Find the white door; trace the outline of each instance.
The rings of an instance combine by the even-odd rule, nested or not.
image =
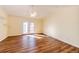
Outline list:
[[[35,33],[35,26],[33,22],[24,22],[23,25],[23,34]]]
[[[28,32],[28,26],[29,28],[28,24],[29,26],[28,22],[24,22],[23,25],[23,34],[27,34]]]

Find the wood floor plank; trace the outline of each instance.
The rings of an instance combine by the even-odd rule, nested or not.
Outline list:
[[[30,35],[25,35],[15,36],[9,37],[4,40],[0,42],[0,53],[78,53],[79,52],[79,48],[73,46],[66,43],[60,41],[56,39],[43,34],[28,34]]]

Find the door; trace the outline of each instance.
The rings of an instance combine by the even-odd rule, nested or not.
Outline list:
[[[28,32],[28,26],[29,26],[28,22],[24,22],[23,25],[23,34],[27,34]]]
[[[35,24],[32,22],[24,22],[23,25],[23,34],[35,33]]]

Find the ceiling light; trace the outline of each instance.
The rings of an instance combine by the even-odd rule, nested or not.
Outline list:
[[[36,17],[37,13],[36,12],[32,12],[30,16],[32,17]]]
[[[37,16],[37,12],[34,10],[34,6],[32,4],[31,9],[30,17],[31,16],[32,17],[36,17]]]

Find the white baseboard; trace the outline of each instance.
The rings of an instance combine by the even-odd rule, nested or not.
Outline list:
[[[55,36],[51,36],[45,33],[47,35],[51,37],[56,38],[56,39],[66,43],[75,47],[79,48],[79,44],[75,43],[76,42],[67,41],[67,39],[65,39]]]

